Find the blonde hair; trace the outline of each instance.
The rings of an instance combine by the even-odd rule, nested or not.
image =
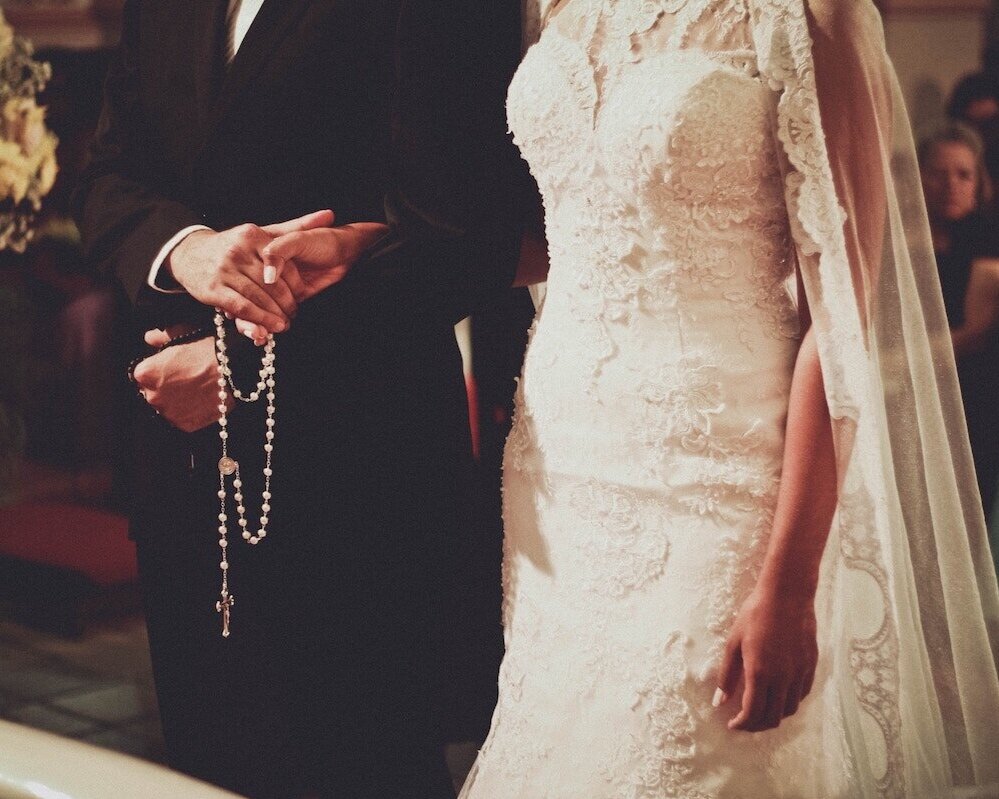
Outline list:
[[[926,163],[933,155],[938,145],[951,143],[964,145],[973,155],[976,163],[977,183],[976,200],[979,208],[991,202],[994,193],[992,181],[986,166],[984,141],[978,132],[966,123],[953,120],[946,120],[935,125],[921,137],[917,151],[920,168],[924,168]]]

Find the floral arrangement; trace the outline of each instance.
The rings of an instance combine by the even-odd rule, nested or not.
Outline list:
[[[0,12],[0,248],[23,252],[32,235],[31,223],[35,214],[40,210],[42,198],[51,190],[57,174],[56,149],[57,139],[47,128],[45,122],[45,108],[38,106],[35,99],[51,75],[50,65],[33,60],[33,45],[26,39],[16,35]]]

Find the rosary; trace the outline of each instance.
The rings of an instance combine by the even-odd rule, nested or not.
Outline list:
[[[220,309],[216,309],[214,320],[215,328],[215,345],[218,374],[219,437],[221,442],[221,457],[218,463],[220,484],[218,495],[220,506],[218,531],[220,536],[218,542],[221,552],[221,592],[215,608],[222,618],[222,637],[229,638],[231,610],[235,603],[235,597],[228,591],[228,526],[226,477],[233,477],[233,497],[242,538],[254,547],[267,537],[271,497],[270,486],[274,434],[275,394],[275,339],[270,333],[265,344],[256,387],[247,395],[242,393],[234,383],[225,341],[225,319]],[[239,462],[230,456],[228,445],[228,416],[227,401],[229,389],[236,399],[246,403],[255,403],[263,393],[267,401],[266,411],[264,484],[258,528],[255,533],[248,529]]]

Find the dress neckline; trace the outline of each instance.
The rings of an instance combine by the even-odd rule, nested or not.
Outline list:
[[[626,64],[643,61],[643,55],[637,48],[636,38],[652,30],[664,16],[674,15],[673,25],[666,35],[666,44],[654,54],[658,56],[671,54],[679,58],[697,58],[723,66],[725,59],[713,58],[708,51],[686,45],[693,28],[711,8],[728,0],[566,0],[563,7],[549,18],[541,33],[541,39],[550,38],[554,47],[564,60],[582,109],[589,114],[591,132],[598,127],[600,108],[608,86]],[[749,72],[747,65],[755,60],[754,51],[742,48],[723,52],[728,60],[742,72]],[[584,7],[577,17],[560,25],[558,18],[571,11],[577,3]],[[578,35],[564,28],[568,25],[579,25]],[[596,48],[601,45],[601,58],[595,56]]]

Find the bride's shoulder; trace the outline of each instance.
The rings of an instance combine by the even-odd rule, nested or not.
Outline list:
[[[882,26],[880,13],[872,0],[804,0],[812,27],[832,41],[847,46],[859,36],[867,36],[873,31],[881,32]]]
[[[884,84],[887,77],[886,67],[887,61],[883,25],[880,13],[871,0],[804,0],[812,42],[813,55],[820,77],[825,73],[827,88],[830,81],[844,83],[844,88],[854,82]]]

